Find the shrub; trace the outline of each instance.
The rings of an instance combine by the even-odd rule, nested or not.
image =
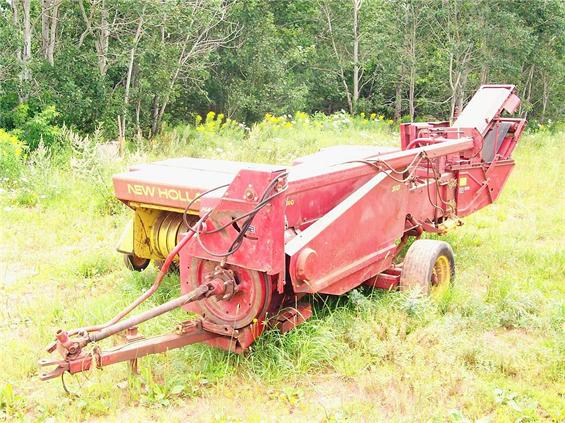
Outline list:
[[[14,181],[20,176],[24,167],[24,145],[17,137],[8,133],[2,129],[0,129],[0,183],[7,185],[13,185]]]
[[[70,165],[73,172],[77,177],[87,180],[93,180],[98,181],[102,180],[104,171],[103,167],[103,163],[97,150],[97,145],[102,143],[102,132],[99,126],[91,136],[83,136],[64,126],[62,130],[62,135],[66,142],[71,146],[72,152],[70,159]]]
[[[54,125],[53,122],[59,115],[54,106],[49,106],[35,115],[31,116],[27,104],[20,104],[14,112],[14,123],[16,127],[12,132],[25,141],[29,148],[33,150],[39,146],[41,142],[48,147],[52,146],[60,137],[60,128]]]
[[[53,168],[51,164],[52,156],[47,148],[41,143],[36,149],[30,152],[26,159],[25,167],[22,166],[22,170],[19,178],[16,183],[11,184],[13,189],[10,190],[10,198],[13,204],[24,207],[34,207],[38,204],[40,199],[45,199],[51,197],[56,194],[51,188],[53,176]]]

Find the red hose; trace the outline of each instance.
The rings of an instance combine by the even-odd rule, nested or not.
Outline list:
[[[69,332],[69,336],[83,332],[92,332],[99,331],[107,327],[116,323],[122,319],[140,304],[152,295],[154,294],[161,284],[168,270],[174,259],[181,249],[186,246],[196,233],[195,231],[189,230],[168,255],[165,260],[151,287],[134,301],[109,321],[103,324],[85,327],[73,330]],[[208,217],[209,212],[199,220],[193,228],[198,228],[204,220]]]

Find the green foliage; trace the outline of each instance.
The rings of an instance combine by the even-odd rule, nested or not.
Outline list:
[[[14,392],[14,388],[9,382],[0,386],[0,420],[7,420],[13,418],[20,417],[21,413],[20,411],[24,401],[22,397]]]
[[[168,151],[173,155],[188,155],[194,157],[212,157],[248,161],[247,149],[255,150],[254,161],[291,163],[301,153],[310,153],[339,141],[344,144],[359,143],[370,144],[377,135],[393,144],[393,134],[396,127],[393,121],[375,113],[361,113],[355,117],[343,112],[327,115],[322,113],[308,114],[304,112],[283,115],[265,114],[262,120],[248,127],[244,124],[211,111],[203,118],[199,115],[195,116],[194,125],[180,125],[170,129],[166,129],[143,147],[156,154],[164,150]],[[361,140],[352,138],[353,133],[361,135]]]
[[[55,143],[59,134],[54,122],[75,128],[82,134],[92,133],[101,123],[105,137],[118,136],[118,116],[125,127],[122,133],[131,140],[153,137],[163,129],[182,125],[194,112],[203,116],[210,110],[251,127],[269,113],[277,117],[303,110],[312,115],[317,112],[372,112],[397,120],[446,119],[462,106],[481,83],[515,83],[523,102],[520,112],[544,125],[563,118],[564,87],[565,7],[561,0],[526,2],[518,0],[401,0],[397,1],[369,0],[360,3],[358,35],[353,34],[354,2],[332,0],[283,2],[259,0],[240,2],[156,2],[149,0],[118,1],[106,3],[90,0],[81,2],[61,1],[57,13],[53,59],[47,57],[41,33],[43,3],[33,0],[30,18],[34,25],[29,61],[22,60],[25,27],[19,1],[15,3],[16,20],[9,2],[0,7],[0,45],[7,47],[0,51],[0,127],[13,131],[32,148]]]
[[[0,228],[0,286],[6,307],[1,308],[0,420],[87,420],[99,417],[116,420],[264,421],[266,415],[277,420],[348,421],[494,421],[563,420],[565,287],[563,136],[565,6],[561,0],[526,2],[519,0],[365,0],[359,12],[359,58],[354,59],[353,2],[326,0],[212,2],[98,1],[62,1],[57,15],[53,61],[44,51],[41,27],[47,3],[31,0],[31,57],[23,58],[24,23],[22,1],[0,2],[0,128]],[[64,396],[58,383],[36,385],[38,347],[52,340],[53,328],[104,322],[151,285],[156,269],[133,275],[123,269],[113,248],[130,213],[113,195],[110,176],[134,163],[178,155],[290,164],[295,158],[335,144],[398,145],[397,123],[447,118],[483,83],[515,83],[531,125],[516,153],[517,167],[498,203],[466,219],[467,224],[448,237],[457,252],[457,285],[438,301],[360,289],[339,298],[313,297],[314,317],[287,335],[269,330],[246,355],[229,354],[201,344],[140,360],[142,376],[129,378],[124,365],[66,380],[81,398]],[[188,316],[179,310],[142,325],[144,336],[168,332]],[[122,161],[100,154],[118,134],[118,116],[125,122],[126,154]],[[157,305],[179,294],[178,276],[170,275],[146,306]],[[359,99],[351,107],[347,97],[353,93],[355,68],[359,69]]]
[[[16,136],[8,133],[0,128],[0,185],[14,185],[18,177],[22,174],[24,167],[24,145]]]
[[[90,278],[99,277],[109,273],[115,269],[115,263],[110,255],[97,254],[99,255],[89,255],[84,258],[77,263],[74,270],[78,276],[85,278]]]
[[[53,123],[59,115],[54,106],[49,106],[37,113],[32,115],[28,104],[22,103],[16,107],[12,113],[12,119],[14,127],[12,132],[21,139],[25,141],[28,147],[32,150],[36,148],[41,144],[48,146],[54,145],[60,136],[60,128]]]
[[[51,153],[41,142],[37,149],[30,152],[27,162],[15,187],[9,193],[9,197],[15,205],[26,207],[33,207],[46,200],[51,198],[56,195],[58,188],[53,185],[53,168]]]
[[[101,130],[87,138],[65,128],[64,142],[54,149],[41,146],[31,153],[20,179],[27,180],[0,195],[0,219],[12,230],[4,232],[0,247],[1,261],[9,268],[3,289],[9,308],[0,315],[9,326],[0,336],[5,353],[0,364],[0,419],[85,420],[96,418],[141,420],[182,420],[197,415],[204,420],[263,421],[266,415],[281,420],[352,420],[471,421],[564,420],[562,399],[565,345],[562,334],[565,315],[563,292],[565,269],[563,198],[564,158],[559,154],[565,134],[551,130],[526,134],[515,151],[516,168],[497,203],[465,219],[465,225],[446,236],[457,254],[457,277],[454,287],[438,300],[418,299],[406,294],[361,288],[339,297],[310,297],[315,316],[286,335],[273,330],[262,335],[246,355],[229,354],[205,345],[194,345],[139,360],[141,376],[128,376],[125,364],[65,379],[70,391],[80,393],[79,398],[65,396],[58,383],[36,384],[38,349],[52,339],[54,328],[80,326],[105,321],[151,286],[157,271],[153,266],[138,275],[124,270],[114,246],[131,214],[122,204],[114,214],[100,207],[103,187],[111,194],[110,175],[135,163],[193,152],[213,158],[287,162],[325,146],[347,143],[395,145],[399,142],[395,126],[379,115],[311,114],[300,112],[290,116],[269,114],[250,128],[212,114],[189,125],[165,128],[162,135],[137,146],[130,145],[122,163],[98,159],[90,145],[105,145]],[[188,316],[178,309],[141,325],[140,331],[147,336],[169,332]],[[170,274],[142,310],[179,296],[179,276]],[[26,204],[20,191],[33,196]],[[41,281],[41,290],[28,290]]]

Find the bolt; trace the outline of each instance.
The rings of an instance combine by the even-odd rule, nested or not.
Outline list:
[[[244,195],[244,199],[248,201],[252,201],[257,198],[252,190],[246,190]]]

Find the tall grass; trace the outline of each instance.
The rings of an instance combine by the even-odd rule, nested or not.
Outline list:
[[[565,157],[560,153],[565,143],[565,132],[527,134],[516,150],[517,167],[498,202],[465,220],[466,224],[446,237],[457,253],[457,285],[437,302],[396,293],[359,289],[339,298],[313,297],[314,317],[288,334],[268,331],[245,355],[234,355],[199,344],[140,360],[141,376],[130,377],[124,364],[66,379],[70,389],[81,396],[66,396],[57,381],[38,384],[36,362],[56,329],[104,321],[147,288],[156,272],[151,268],[139,275],[124,270],[113,247],[130,212],[111,197],[110,175],[131,163],[187,154],[214,158],[291,163],[296,157],[333,144],[397,144],[397,135],[391,125],[375,117],[328,117],[299,115],[290,117],[267,116],[263,122],[250,129],[214,116],[190,126],[169,128],[159,139],[130,146],[124,161],[90,161],[85,139],[74,141],[84,149],[38,150],[25,165],[19,184],[3,190],[0,199],[1,312],[0,419],[43,420],[52,417],[62,421],[98,418],[141,420],[154,419],[216,421],[314,420],[321,421],[362,420],[458,420],[489,419],[493,421],[564,420],[565,331]],[[170,331],[186,315],[178,310],[144,324],[141,329],[147,335]],[[171,275],[144,309],[178,295],[178,277]]]

